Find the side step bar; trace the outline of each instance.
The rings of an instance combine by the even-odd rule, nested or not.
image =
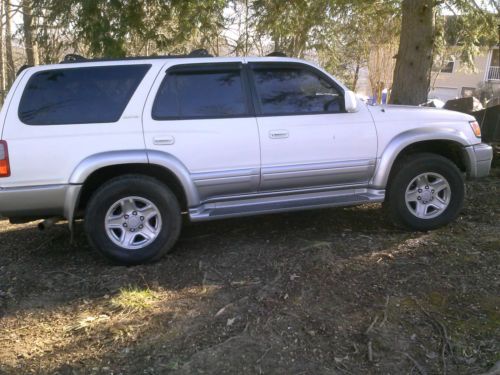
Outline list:
[[[266,197],[260,197],[235,200],[229,200],[203,204],[199,207],[190,209],[189,214],[192,221],[204,221],[235,217],[249,216],[274,213],[293,211],[345,206],[357,205],[365,203],[382,202],[385,196],[385,190],[359,189],[347,189],[345,190],[330,191]]]

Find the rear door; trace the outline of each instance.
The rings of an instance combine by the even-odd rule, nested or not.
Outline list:
[[[175,157],[187,168],[198,190],[202,200],[219,196],[249,193],[257,191],[260,175],[260,155],[258,131],[247,83],[240,60],[230,62],[204,63],[193,64],[189,63],[167,66],[154,85],[144,111],[143,121],[146,149],[164,152]]]
[[[365,106],[360,106],[359,111],[355,113],[347,113],[344,108],[343,90],[327,75],[314,67],[301,63],[277,62],[255,62],[248,65],[253,86],[261,147],[261,182],[260,189],[264,191],[329,186],[363,185],[367,183],[374,171],[377,147],[377,138],[374,124],[370,114]]]

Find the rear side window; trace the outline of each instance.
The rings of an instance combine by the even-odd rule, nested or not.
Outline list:
[[[135,90],[149,69],[151,65],[120,65],[118,66],[109,66],[74,68],[58,69],[43,71],[35,74],[29,79],[21,99],[18,112],[19,117],[22,122],[29,125],[48,125],[98,123],[108,123],[118,121]]]
[[[284,67],[278,67],[254,68],[253,73],[261,114],[268,115],[307,114],[337,113],[342,111],[342,101],[339,92],[332,84],[323,77],[308,69],[282,66]]]
[[[159,90],[153,106],[152,117],[157,120],[221,117],[234,117],[248,114],[245,92],[242,82],[240,69],[228,70],[217,69],[212,71],[208,70],[168,72]]]

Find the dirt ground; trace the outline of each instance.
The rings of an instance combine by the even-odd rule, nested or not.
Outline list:
[[[426,233],[402,231],[390,225],[377,205],[304,212],[186,225],[174,253],[155,264],[128,268],[111,266],[89,248],[79,224],[73,245],[65,224],[60,224],[46,232],[37,231],[36,223],[14,226],[0,220],[0,374],[333,374],[480,374],[488,372],[500,358],[500,168],[495,168],[489,178],[467,184],[468,196],[465,208],[456,222],[444,228]]]

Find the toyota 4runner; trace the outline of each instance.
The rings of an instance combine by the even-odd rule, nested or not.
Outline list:
[[[109,60],[89,60],[73,57],[59,64],[26,68],[20,72],[7,97],[0,114],[0,214],[15,223],[44,219],[67,219],[71,229],[76,219],[83,218],[85,230],[92,246],[109,258],[121,264],[133,264],[156,260],[172,249],[180,233],[182,213],[186,213],[192,222],[288,211],[381,202],[395,222],[416,230],[428,230],[447,224],[459,214],[464,198],[464,177],[475,178],[488,175],[492,157],[492,147],[481,143],[480,127],[473,117],[461,113],[437,109],[399,106],[368,106],[328,73],[309,62],[283,57],[214,58],[187,56]]]

